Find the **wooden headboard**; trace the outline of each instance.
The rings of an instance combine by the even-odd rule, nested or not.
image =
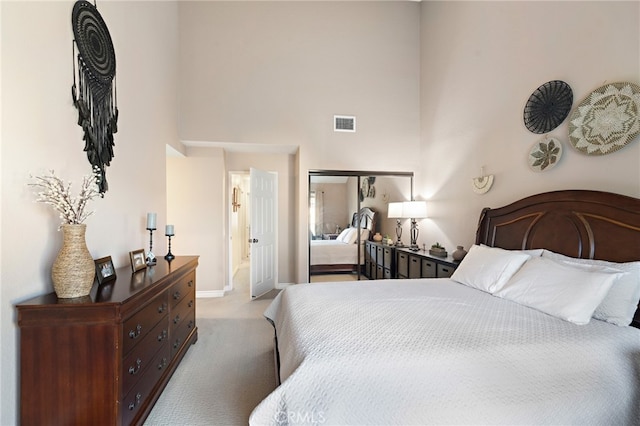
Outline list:
[[[377,221],[377,212],[368,207],[362,207],[358,213],[353,214],[351,223],[351,227],[358,227],[367,229],[370,231],[369,235],[369,239],[371,239],[376,231]]]
[[[503,207],[493,209],[485,208],[481,214],[476,237],[476,244],[481,244],[508,249],[526,249],[543,248],[572,257],[604,260],[616,262],[640,261],[640,199],[607,192],[582,190],[567,190],[544,193],[530,196]],[[633,326],[640,328],[640,305],[634,317]]]

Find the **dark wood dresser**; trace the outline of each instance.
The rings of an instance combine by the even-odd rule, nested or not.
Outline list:
[[[110,425],[142,424],[188,349],[197,339],[195,295],[197,256],[176,257],[171,263],[159,257],[157,265],[132,273],[129,267],[117,269],[117,279],[95,286],[89,296],[76,299],[59,299],[52,293],[34,298],[16,305],[20,332],[20,413],[22,425],[69,425],[73,424]]]

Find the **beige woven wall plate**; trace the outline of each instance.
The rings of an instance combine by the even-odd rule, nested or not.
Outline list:
[[[619,82],[604,85],[595,90],[580,103],[571,114],[569,122],[569,135],[572,146],[582,153],[589,155],[605,155],[617,151],[636,138],[640,131],[640,86],[633,83]]]

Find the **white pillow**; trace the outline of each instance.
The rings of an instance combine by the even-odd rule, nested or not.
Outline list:
[[[496,296],[504,298],[576,324],[588,324],[596,308],[602,301],[613,284],[622,274],[614,273],[591,272],[563,265],[544,257],[536,257],[526,262],[522,267],[507,283],[502,289],[495,293]]]
[[[611,273],[621,272],[622,276],[613,285],[600,305],[596,309],[592,317],[620,326],[629,326],[632,321],[640,300],[640,261],[621,263],[610,262],[601,260],[583,259],[573,258],[544,249],[543,256],[559,263],[589,271]]]
[[[491,293],[497,291],[503,287],[506,283],[531,256],[520,252],[507,250],[485,246],[473,245],[454,272],[451,279],[460,283]]]
[[[360,235],[361,240],[362,244],[363,242],[369,239],[370,233],[369,229],[364,228],[364,229],[361,230],[361,237]]]
[[[537,257],[541,256],[544,251],[544,249],[527,249],[523,250],[510,250],[508,251],[519,253],[527,254],[532,257]],[[491,247],[484,244],[481,244],[482,247]]]
[[[347,244],[353,244],[356,242],[358,234],[357,229],[358,228],[351,228],[350,227],[351,231],[347,238],[345,238],[344,242]]]
[[[345,239],[347,239],[349,235],[353,230],[353,228],[346,228],[336,237],[336,241],[345,242]]]

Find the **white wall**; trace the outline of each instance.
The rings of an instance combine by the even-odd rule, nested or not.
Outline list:
[[[307,247],[308,222],[307,209],[308,185],[307,174],[309,169],[378,170],[411,171],[419,168],[420,82],[420,4],[416,2],[180,2],[180,72],[181,76],[180,131],[182,140],[233,142],[299,146],[297,202],[297,247]],[[356,115],[358,133],[333,133],[333,114]],[[307,250],[297,250],[295,283],[307,281],[308,255]]]
[[[167,216],[175,226],[175,236],[172,240],[172,254],[177,255],[200,255],[197,280],[197,292],[201,295],[220,295],[226,282],[228,259],[228,246],[226,242],[227,228],[221,225],[226,221],[225,189],[226,178],[224,152],[221,148],[211,149],[190,157],[191,149],[187,149],[187,158],[167,157]]]
[[[564,189],[588,189],[609,191],[637,197],[640,193],[640,143],[637,139],[620,151],[604,156],[587,156],[573,149],[568,140],[568,120],[549,134],[563,141],[564,154],[558,165],[550,171],[535,173],[528,168],[527,155],[532,145],[545,136],[530,133],[522,122],[524,105],[532,92],[547,81],[560,79],[570,84],[574,95],[574,107],[604,82],[627,81],[640,83],[640,2],[422,2],[422,43],[421,116],[422,178],[416,181],[416,198],[429,200],[430,219],[421,221],[420,244],[441,241],[450,252],[458,244],[468,248],[474,241],[478,217],[482,207],[497,207],[534,193]],[[471,178],[479,175],[481,166],[496,178],[493,187],[486,195],[477,195],[471,191]]]
[[[0,369],[0,425],[18,424],[18,332],[14,305],[32,296],[52,291],[50,268],[61,244],[57,216],[49,206],[34,203],[34,196],[27,184],[29,173],[41,173],[51,168],[78,187],[81,176],[91,171],[83,149],[82,130],[77,124],[77,114],[71,99],[72,71],[71,43],[73,38],[70,20],[73,1],[19,2],[0,1],[2,57],[1,80],[2,96],[0,157],[1,161],[0,214],[1,231],[0,288],[0,341],[2,345]],[[177,102],[177,4],[172,2],[114,2],[98,1],[98,8],[109,28],[116,52],[119,117],[119,131],[115,136],[115,158],[106,172],[110,188],[105,197],[92,203],[97,213],[87,220],[87,244],[93,257],[112,256],[116,267],[128,266],[128,251],[148,246],[148,234],[144,226],[147,211],[158,212],[158,224],[163,227],[165,218],[165,145],[177,142],[176,108]],[[154,252],[165,254],[166,241],[155,238]]]

